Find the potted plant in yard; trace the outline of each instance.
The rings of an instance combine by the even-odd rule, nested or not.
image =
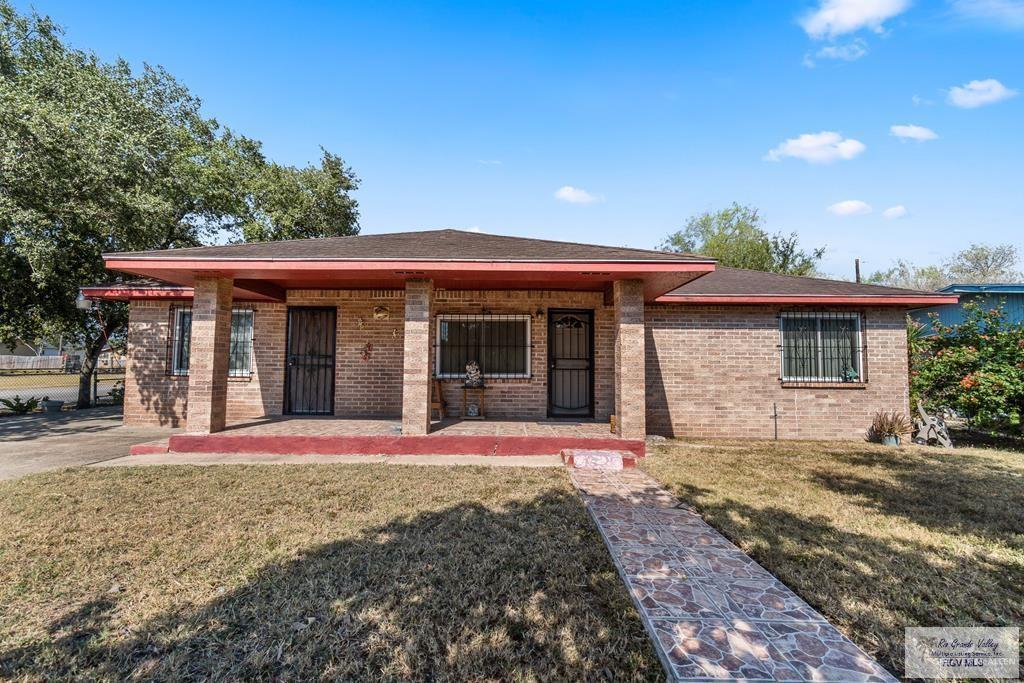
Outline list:
[[[59,400],[51,400],[48,396],[44,396],[41,402],[44,412],[50,414],[57,414],[61,412],[65,401]]]
[[[905,414],[897,411],[884,411],[875,414],[869,433],[869,439],[890,446],[898,446],[902,440],[909,438],[912,432],[912,424]]]

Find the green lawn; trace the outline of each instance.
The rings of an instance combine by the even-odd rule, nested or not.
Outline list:
[[[902,671],[904,626],[979,625],[1021,625],[1024,621],[1024,454],[976,448],[950,451],[914,447],[893,449],[867,444],[768,442],[716,442],[689,444],[670,442],[650,455],[641,466],[683,499],[697,507],[706,519],[803,597],[890,670]]]
[[[664,674],[601,540],[563,471],[542,469],[303,465],[84,469],[44,474],[0,485],[0,679],[356,679],[661,680]]]
[[[8,374],[0,374],[0,389],[32,389],[41,387],[46,388],[77,387],[79,383],[79,375],[68,373],[12,373]],[[124,380],[124,374],[99,374],[99,382],[111,382]]]

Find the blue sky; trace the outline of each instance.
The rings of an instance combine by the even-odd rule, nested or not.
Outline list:
[[[317,160],[320,145],[343,156],[363,180],[358,196],[364,233],[451,227],[487,232],[653,248],[690,215],[738,201],[760,207],[770,230],[797,231],[807,246],[828,245],[824,271],[849,278],[856,255],[873,271],[899,258],[932,263],[975,241],[1024,243],[1024,0],[762,0],[742,2],[378,3],[175,2],[171,3],[40,0],[34,6],[65,26],[69,42],[107,57],[162,64],[203,100],[205,112],[240,132],[262,140],[270,158],[295,165]]]

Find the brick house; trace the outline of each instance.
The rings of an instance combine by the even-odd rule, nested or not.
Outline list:
[[[876,410],[909,410],[905,320],[907,309],[956,301],[952,296],[828,280],[783,276],[721,267],[701,256],[441,230],[104,255],[108,269],[142,278],[125,284],[84,287],[84,297],[130,302],[124,422],[184,426],[187,435],[204,436],[285,416],[326,416],[353,421],[390,420],[408,438],[431,433],[431,394],[440,388],[450,417],[460,418],[465,404],[485,413],[486,421],[607,425],[612,420],[617,438],[640,439],[650,433],[672,436],[860,439]],[[463,386],[468,361],[479,364],[486,387],[467,403]],[[318,422],[292,420],[290,437],[321,428]]]

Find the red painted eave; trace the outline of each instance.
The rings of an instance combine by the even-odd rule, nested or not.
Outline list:
[[[136,287],[132,288],[124,287],[81,287],[80,291],[83,297],[90,300],[120,301],[143,300],[192,300],[195,290],[191,287]],[[237,301],[284,301],[283,297],[265,295],[236,286],[233,292],[233,299]]]
[[[958,303],[959,296],[897,295],[838,296],[834,295],[663,295],[656,299],[657,303],[734,305],[751,304],[815,304],[901,306],[926,306]]]
[[[409,278],[432,278],[436,287],[447,289],[564,289],[584,291],[604,291],[611,282],[621,279],[640,279],[644,281],[645,299],[650,301],[714,269],[712,261],[627,261],[605,262],[559,261],[374,261],[253,259],[223,260],[176,258],[145,259],[106,257],[106,268],[136,275],[154,278],[182,286],[191,286],[197,276],[234,277],[239,288],[239,281],[260,282],[283,291],[289,289],[401,289]]]
[[[132,300],[154,300],[168,299],[172,300],[191,299],[194,292],[192,287],[170,288],[149,288],[141,287],[135,288],[113,287],[81,287],[80,292],[86,299],[95,300],[125,301]]]

